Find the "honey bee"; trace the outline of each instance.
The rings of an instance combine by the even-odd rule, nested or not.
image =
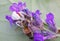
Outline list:
[[[28,28],[28,24],[29,24],[30,20],[31,17],[25,14],[24,14],[24,12],[18,12],[17,14],[15,11],[12,13],[11,18],[12,20],[11,20],[12,22],[15,21],[14,24],[16,24],[18,27],[15,29],[17,31],[19,29],[22,28],[23,31],[25,35],[26,34],[30,39],[32,39],[32,33],[31,33],[31,30]],[[10,19],[10,18],[9,18]],[[10,21],[10,20],[9,21]],[[16,20],[16,21],[15,21]]]
[[[31,39],[33,39],[32,33],[30,29],[28,28],[29,20],[27,19],[22,22],[24,27],[23,32]]]

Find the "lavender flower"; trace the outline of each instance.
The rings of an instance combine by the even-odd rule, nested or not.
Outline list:
[[[10,26],[11,25],[17,21],[15,20],[13,20],[10,15],[6,15],[6,19],[10,22]]]
[[[42,22],[41,18],[40,17],[41,14],[39,10],[35,10],[37,11],[34,13],[32,13],[32,15],[34,19],[35,20],[40,23],[41,22]]]
[[[54,15],[52,13],[48,13],[46,16],[46,23],[48,24],[49,30],[54,31],[52,32],[56,32],[57,29],[56,28],[54,20]]]
[[[42,14],[38,11],[40,10],[36,10],[35,14],[33,11],[32,16],[34,21],[33,24],[38,27],[43,29],[44,27],[43,23],[40,16]]]
[[[25,18],[28,22],[27,26],[28,24],[28,28],[30,28],[30,29],[33,33],[34,41],[43,41],[47,39],[51,39],[51,38],[55,37],[54,34],[51,33],[43,29],[45,28],[43,28],[44,26],[40,16],[41,14],[42,13],[38,10],[37,10],[34,12],[32,12],[27,9],[26,8],[26,3],[19,2],[17,3],[13,3],[10,7],[9,9],[14,13],[10,16],[10,15],[5,16],[7,17],[5,18],[10,22],[11,26],[13,24],[15,24],[21,27],[24,27],[22,23],[22,21],[25,21]],[[48,13],[46,16],[46,23],[47,23],[50,30],[54,32],[56,32],[56,28],[54,20],[54,15],[52,13]],[[32,17],[32,21],[31,19]],[[20,11],[21,11],[21,12],[20,13]],[[25,15],[25,13],[26,13],[26,14]],[[20,16],[19,17],[19,15],[20,15]],[[26,25],[25,24],[25,26],[26,26]]]
[[[17,5],[17,3],[13,3],[10,7],[9,9],[12,11],[20,12],[22,10],[26,8],[26,4],[21,2],[20,1]]]
[[[50,32],[45,30],[41,30],[36,26],[34,26],[32,22],[33,22],[33,21],[29,24],[28,25],[28,26],[33,33],[34,41],[43,41],[47,39],[51,39],[55,37],[54,34],[53,34]]]
[[[41,24],[39,24],[40,20],[39,22],[38,19],[36,18],[38,18],[36,14],[34,13],[32,13],[33,21],[34,19],[33,24],[36,26]]]

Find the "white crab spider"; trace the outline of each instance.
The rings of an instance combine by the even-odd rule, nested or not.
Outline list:
[[[21,16],[18,15],[15,11],[12,14],[11,16],[13,20],[19,20],[20,19],[20,20],[24,20],[24,16],[22,12],[19,12],[19,13]],[[22,17],[21,17],[22,16]]]
[[[18,14],[14,11],[11,16],[13,20],[19,20],[15,22],[16,25],[22,27],[23,27],[22,22],[24,20],[25,20],[24,16],[24,12],[20,11],[22,12],[18,12],[19,14]],[[18,15],[20,14],[20,16]],[[22,21],[19,21],[20,20]]]

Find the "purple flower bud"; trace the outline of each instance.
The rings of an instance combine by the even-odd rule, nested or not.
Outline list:
[[[51,12],[47,14],[46,17],[48,20],[54,20],[54,16]]]
[[[52,32],[56,32],[57,29],[56,28],[54,20],[54,15],[52,13],[48,13],[46,16],[46,23],[48,24],[49,30],[54,31]]]
[[[36,14],[41,15],[41,12],[38,10],[35,11]]]
[[[27,9],[23,9],[22,11],[29,15],[29,10]]]
[[[19,2],[18,5],[20,7],[25,8],[26,7],[26,3]]]
[[[39,33],[35,33],[33,34],[34,40],[35,41],[44,41],[43,36]]]
[[[22,10],[26,8],[26,3],[19,2],[17,5],[17,3],[13,3],[10,7],[9,9],[12,11],[20,12]]]
[[[10,6],[9,10],[10,9],[13,13],[13,11],[19,12],[20,10],[18,6],[18,4],[14,3]]]
[[[20,11],[26,8],[26,3],[19,2],[18,5],[19,10],[20,8]]]
[[[35,25],[36,24],[40,25],[42,22],[42,21],[38,13],[37,14],[38,11],[35,12],[37,13],[32,13],[32,16],[35,21]]]
[[[12,16],[6,15],[6,18],[10,23],[11,26],[14,22],[14,20],[10,17]]]

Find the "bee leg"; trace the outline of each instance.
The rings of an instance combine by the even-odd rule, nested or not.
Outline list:
[[[29,39],[33,39],[32,33],[31,32],[26,34],[29,38]]]
[[[60,29],[58,29],[57,33],[60,34]]]
[[[16,32],[22,28],[18,27],[15,29]]]

